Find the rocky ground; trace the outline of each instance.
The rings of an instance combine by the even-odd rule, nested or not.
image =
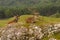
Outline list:
[[[46,25],[46,27],[42,28],[39,26],[34,25],[30,25],[28,28],[23,26],[19,26],[18,28],[14,26],[8,26],[5,28],[0,28],[0,40],[42,40],[44,37],[45,36],[47,35],[49,38],[49,40],[57,40],[57,39],[50,37],[55,33],[60,32],[60,24],[55,24],[54,26],[50,25]]]

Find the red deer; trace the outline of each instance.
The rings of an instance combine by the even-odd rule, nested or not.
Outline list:
[[[29,17],[26,21],[28,23],[36,23],[36,22],[39,18],[39,12],[34,12],[33,15],[33,17]]]
[[[9,24],[13,23],[17,23],[18,21],[18,15],[13,17],[15,17],[15,19],[7,23]]]
[[[27,18],[26,22],[29,23],[33,23],[33,19],[34,21],[33,17],[28,17],[30,18]]]

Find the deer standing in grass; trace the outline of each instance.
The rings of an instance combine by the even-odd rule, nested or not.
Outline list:
[[[39,18],[39,13],[38,12],[34,12],[32,17],[27,18],[26,22],[29,23],[36,23],[36,22]]]
[[[18,19],[19,16],[17,14],[15,17],[14,15],[14,20],[8,22],[8,24],[17,23],[19,18]]]

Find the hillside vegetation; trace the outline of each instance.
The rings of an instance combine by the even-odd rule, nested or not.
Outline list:
[[[8,18],[13,16],[17,14],[19,15],[28,14],[32,14],[33,11],[36,10],[40,13],[40,15],[46,16],[50,16],[56,14],[58,10],[59,15],[60,13],[60,0],[0,0],[0,19],[4,18]]]
[[[60,0],[0,0],[0,5],[3,6],[22,6],[20,7],[25,6],[25,7],[28,6],[33,6],[31,5],[35,6],[40,6],[49,5],[51,4],[57,6],[60,6],[59,4],[60,2]],[[39,5],[37,5],[37,4],[38,4]]]

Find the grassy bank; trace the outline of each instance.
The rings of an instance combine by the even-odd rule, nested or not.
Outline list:
[[[42,25],[45,24],[43,25],[50,23],[59,23],[60,22],[60,18],[46,17],[43,16],[39,19],[43,20],[36,23],[38,25]],[[11,18],[7,19],[4,19],[0,20],[0,27],[7,25],[8,22],[14,19],[15,18]],[[19,17],[19,22],[24,22],[22,23],[26,22],[26,20],[27,18],[33,16],[31,15],[23,15]]]

